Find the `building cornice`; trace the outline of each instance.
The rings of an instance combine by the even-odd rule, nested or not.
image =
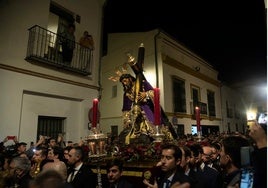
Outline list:
[[[8,70],[11,71],[24,74],[33,76],[37,77],[51,80],[60,82],[65,83],[82,87],[87,88],[98,90],[100,90],[100,87],[99,87],[92,85],[79,82],[54,76],[53,76],[46,74],[41,73],[28,70],[12,66],[11,66],[4,64],[0,64],[0,69]]]
[[[179,113],[166,112],[166,114],[170,117],[182,118],[186,118],[195,119],[195,116],[193,114],[189,114]],[[206,120],[214,121],[215,120],[221,121],[222,120],[221,118],[213,117],[205,115],[202,115],[202,113],[200,118]]]
[[[200,79],[207,82],[212,84],[220,88],[221,84],[218,80],[215,80],[195,70],[183,64],[177,60],[174,59],[164,54],[160,54],[162,55],[162,59],[163,63],[173,67],[184,72]]]

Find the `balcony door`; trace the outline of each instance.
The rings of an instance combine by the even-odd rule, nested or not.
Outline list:
[[[49,40],[49,45],[47,54],[50,55],[51,53],[55,56],[56,56],[58,60],[61,59],[61,51],[62,51],[60,43],[60,39],[58,36],[65,31],[66,28],[68,28],[69,23],[74,23],[74,17],[72,13],[53,3],[51,3],[50,6],[49,18],[48,23],[47,30],[51,32],[50,34],[51,36]]]

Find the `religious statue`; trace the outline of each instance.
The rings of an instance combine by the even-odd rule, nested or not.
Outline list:
[[[144,55],[145,49],[142,43],[139,48],[137,62],[131,54],[128,54],[128,63],[134,72],[136,77],[126,73],[120,75],[119,80],[122,83],[124,91],[122,112],[123,114],[123,131],[119,134],[119,139],[124,141],[125,144],[136,143],[152,143],[153,139],[152,135],[156,133],[154,122],[154,89],[146,79],[143,73]],[[162,131],[165,135],[165,139],[170,140],[176,139],[177,135],[162,108],[161,109],[161,123],[163,126]],[[110,81],[114,79],[114,77],[110,77]]]

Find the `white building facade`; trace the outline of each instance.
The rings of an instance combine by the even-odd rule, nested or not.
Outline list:
[[[55,138],[59,133],[63,134],[66,141],[78,142],[80,139],[88,134],[88,112],[92,105],[93,99],[99,97],[99,68],[102,21],[102,16],[103,2],[99,0],[84,0],[72,1],[58,0],[52,1],[48,0],[36,1],[31,0],[21,1],[16,0],[14,1],[1,1],[0,6],[0,13],[2,26],[0,32],[1,39],[0,62],[0,88],[1,92],[0,96],[0,139],[2,140],[8,136],[12,135],[17,136],[19,141],[23,141],[29,144],[31,141],[35,142],[38,138],[39,134],[46,135],[49,131]],[[67,65],[63,64],[62,59],[62,49],[59,42],[59,32],[70,22],[74,23],[76,28],[74,33],[76,40],[75,48],[73,58],[71,64]],[[80,54],[81,47],[78,42],[80,38],[86,29],[93,36],[95,43],[95,50],[87,53],[92,53],[87,63],[88,66],[86,70],[80,64],[84,63]],[[57,124],[47,129],[46,123]]]
[[[9,136],[17,136],[18,140],[29,143],[36,141],[40,135],[50,135],[55,137],[59,134],[63,134],[65,141],[71,141],[76,142],[88,135],[89,113],[94,98],[100,98],[100,126],[104,133],[119,133],[122,129],[122,115],[123,89],[120,83],[107,80],[110,76],[114,75],[115,68],[120,66],[126,62],[126,53],[130,53],[137,57],[139,44],[143,43],[145,47],[144,74],[153,87],[160,87],[160,102],[178,134],[190,134],[195,131],[194,103],[202,107],[201,124],[204,133],[228,131],[223,113],[221,82],[217,78],[218,72],[200,57],[192,52],[162,31],[158,30],[139,33],[126,33],[110,34],[108,41],[108,52],[105,57],[101,57],[100,53],[102,45],[102,12],[105,1],[95,0],[79,0],[75,1],[57,0],[52,1],[48,0],[36,1],[30,0],[0,1],[0,19],[3,26],[0,31],[0,91],[0,141]],[[60,39],[60,34],[70,21],[76,25],[75,34],[76,42],[72,62],[66,65],[62,60],[62,49]],[[83,52],[82,48],[78,42],[86,29],[93,36],[95,47],[94,51]],[[242,130],[240,120],[235,123],[238,130]],[[129,67],[128,72],[134,75]],[[231,126],[231,131],[236,129]]]
[[[107,56],[103,57],[102,62],[102,77],[101,81],[102,85],[101,118],[101,126],[104,132],[112,132],[113,135],[122,132],[122,118],[123,88],[120,82],[112,82],[109,77],[115,75],[116,70],[122,70],[123,63],[126,63],[126,54],[130,53],[137,58],[139,45],[143,43],[145,48],[144,69],[144,74],[146,78],[152,86],[160,88],[160,103],[172,124],[179,135],[196,133],[196,121],[194,113],[194,107],[198,105],[201,109],[201,121],[202,133],[205,134],[228,131],[228,127],[224,125],[222,110],[222,88],[221,82],[217,79],[218,73],[212,66],[200,57],[186,48],[163,31],[157,29],[152,31],[137,33],[114,33],[109,35],[108,40],[108,51]],[[237,122],[237,131],[243,131],[243,118]],[[129,66],[128,73],[135,75]]]

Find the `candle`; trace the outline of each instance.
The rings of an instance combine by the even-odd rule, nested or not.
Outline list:
[[[155,125],[159,125],[161,124],[160,115],[160,89],[158,88],[154,88],[154,123]]]
[[[94,99],[93,102],[93,116],[92,123],[92,127],[96,127],[97,125],[97,121],[98,107],[98,99]]]
[[[105,141],[101,141],[100,140],[99,145],[100,154],[104,154],[105,150],[104,146],[105,148]]]
[[[96,155],[97,154],[96,151],[96,143],[94,142],[89,142],[89,148],[92,155]]]
[[[200,132],[200,108],[199,107],[195,107],[196,123],[197,127],[197,131]]]

